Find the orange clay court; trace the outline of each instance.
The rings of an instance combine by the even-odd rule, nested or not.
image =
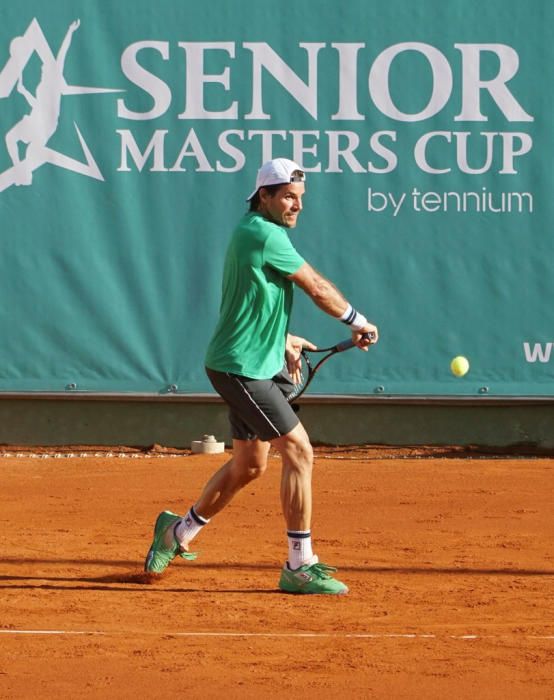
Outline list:
[[[339,567],[339,576],[351,588],[348,597],[286,596],[275,587],[287,548],[279,501],[280,461],[271,457],[269,473],[246,488],[201,534],[194,544],[200,555],[196,562],[174,561],[162,578],[147,580],[141,572],[157,512],[166,508],[184,513],[223,456],[118,451],[108,454],[12,451],[1,456],[0,698],[252,698],[256,697],[383,698],[552,698],[554,694],[554,460],[546,458],[466,458],[430,452],[318,448],[314,478],[314,541],[321,560]]]

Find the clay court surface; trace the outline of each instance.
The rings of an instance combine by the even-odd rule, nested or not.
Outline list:
[[[345,597],[286,596],[275,588],[286,549],[279,503],[279,460],[272,457],[270,472],[247,488],[196,540],[197,562],[174,561],[164,576],[148,584],[140,573],[157,513],[165,507],[183,513],[224,456],[117,452],[95,456],[12,451],[0,459],[0,698],[181,698],[185,697],[450,698],[552,698],[554,694],[554,461],[546,458],[468,458],[370,450],[320,450],[316,459],[314,533],[316,550],[324,562],[337,565],[351,592]]]

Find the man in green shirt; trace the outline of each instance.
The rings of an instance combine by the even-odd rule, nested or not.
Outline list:
[[[313,453],[308,435],[287,399],[299,377],[301,348],[315,348],[311,342],[288,333],[294,283],[307,293],[320,309],[350,326],[354,342],[363,350],[378,339],[377,328],[350,305],[336,287],[317,272],[297,253],[289,239],[288,230],[296,226],[305,189],[305,174],[297,164],[287,159],[279,158],[264,164],[258,172],[256,186],[249,198],[250,210],[239,223],[231,238],[225,258],[220,316],[206,354],[206,370],[212,384],[229,406],[233,441],[233,457],[209,479],[198,500],[183,517],[167,511],[161,512],[155,524],[153,541],[145,562],[145,571],[161,574],[176,555],[190,560],[189,544],[205,524],[228,504],[237,492],[265,471],[270,445],[282,456],[281,502],[287,528],[288,558],[281,572],[279,586],[284,592],[345,594],[349,589],[331,575],[336,569],[320,562],[313,552],[310,527],[312,504],[311,480]]]

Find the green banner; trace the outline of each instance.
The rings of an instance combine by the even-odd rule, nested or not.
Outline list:
[[[323,394],[540,396],[554,394],[554,338],[548,300],[554,298],[552,127],[554,48],[549,33],[554,21],[554,4],[549,0],[421,0],[415,4],[399,0],[306,0],[289,7],[242,0],[185,1],[20,0],[3,6],[0,28],[0,130],[1,290],[0,391],[191,393],[211,391],[203,370],[203,355],[218,314],[223,257],[230,232],[244,211],[260,163],[279,155],[299,162],[307,171],[307,192],[299,225],[290,235],[299,252],[342,290],[352,304],[380,327],[381,340],[368,354],[352,351],[327,364],[312,391]],[[323,314],[297,289],[292,331],[324,346],[343,339],[346,328]],[[449,362],[459,354],[470,360],[469,373],[454,377]]]

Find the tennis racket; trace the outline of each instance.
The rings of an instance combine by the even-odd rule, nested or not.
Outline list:
[[[335,355],[356,346],[351,338],[330,347],[320,348],[314,350],[302,349],[300,358],[302,366],[300,383],[295,385],[293,391],[288,395],[287,400],[291,403],[299,398],[306,390],[312,381],[315,375],[324,363],[334,355]],[[316,354],[327,353],[318,362],[314,364],[314,359],[309,355]],[[368,340],[373,340],[376,335],[372,332],[370,333],[365,333],[362,337]]]

